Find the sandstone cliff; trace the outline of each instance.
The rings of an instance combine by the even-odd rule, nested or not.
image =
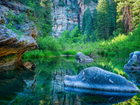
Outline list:
[[[33,22],[28,19],[27,16],[28,11],[32,11],[31,9],[27,7],[17,3],[10,3],[0,2],[0,69],[13,69],[16,65],[20,63],[23,53],[30,49],[33,49],[37,47],[37,44],[35,39],[38,33],[36,28]]]

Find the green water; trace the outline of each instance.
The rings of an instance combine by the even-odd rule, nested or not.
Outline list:
[[[63,82],[65,74],[66,75],[76,75],[82,70],[85,68],[90,67],[99,67],[109,71],[123,76],[128,79],[130,75],[132,80],[136,83],[138,83],[138,76],[136,72],[132,73],[132,75],[128,74],[124,72],[123,67],[126,62],[125,60],[118,60],[120,59],[112,60],[108,60],[104,58],[98,58],[94,59],[94,62],[86,64],[81,64],[77,63],[74,57],[61,57],[59,58],[55,57],[57,58],[36,59],[25,60],[25,61],[29,61],[33,63],[33,69],[29,70],[23,67],[15,71],[10,71],[3,73],[0,74],[0,105],[8,105],[6,104],[13,105],[88,105],[86,104],[95,105],[110,105],[114,104],[121,105],[139,105],[140,101],[140,94],[138,94],[132,98],[128,97],[117,96],[117,97],[108,96],[100,94],[90,94],[78,93],[67,91],[65,91]],[[125,98],[124,102],[117,101],[115,100],[120,100],[120,98]],[[134,77],[135,79],[132,78]],[[120,103],[115,103],[118,102]]]

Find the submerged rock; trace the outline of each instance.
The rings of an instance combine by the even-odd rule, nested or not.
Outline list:
[[[129,56],[129,61],[128,62],[124,67],[125,70],[140,70],[140,51],[134,51],[136,52],[132,52]]]
[[[78,52],[75,57],[78,62],[93,62],[93,59],[88,56],[84,55],[82,52]]]
[[[106,71],[97,67],[89,67],[91,68],[87,68],[83,70],[76,76],[65,76],[64,81],[65,86],[71,87],[75,87],[88,89],[92,89],[108,91],[114,91],[131,92],[139,92],[139,89],[136,87],[137,86],[127,80],[123,77],[119,75],[112,73],[108,71]]]

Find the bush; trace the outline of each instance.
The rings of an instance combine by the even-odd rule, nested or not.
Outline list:
[[[56,51],[61,51],[62,49],[57,39],[56,39],[51,36],[45,36],[47,37],[42,37],[38,38],[38,43],[39,49],[43,50]]]

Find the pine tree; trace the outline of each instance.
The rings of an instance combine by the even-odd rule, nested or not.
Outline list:
[[[90,8],[89,10],[89,6],[86,11],[84,13],[82,21],[82,33],[87,35],[87,41],[90,41],[90,36],[92,35],[93,31],[93,24]]]
[[[96,35],[95,32],[97,25],[97,9],[94,9],[93,12],[93,21],[92,19],[93,23],[93,32],[91,36],[90,37],[90,38],[93,43],[96,39]]]
[[[52,16],[51,11],[52,13],[52,6],[51,8],[52,4],[50,0],[42,0],[42,6],[44,7],[44,11],[45,10],[43,14],[40,15],[43,15],[42,19],[44,19],[43,23],[41,23],[42,30],[43,32],[43,36],[45,36],[49,34],[51,32],[52,32],[53,23],[52,25],[53,21],[52,23]]]
[[[139,16],[140,10],[139,6],[140,4],[140,0],[115,0],[118,2],[117,7],[118,17],[117,22],[123,21],[125,29],[126,34],[128,32],[128,28],[131,32],[133,30],[135,26],[137,26],[140,20],[140,14]]]
[[[82,17],[82,34],[84,34],[86,25],[86,13],[85,11]]]
[[[98,13],[97,20],[96,35],[98,39],[105,39],[105,40],[109,38],[110,19],[109,16],[110,18],[109,9],[110,9],[109,0],[100,0],[97,7],[97,15]]]
[[[93,23],[91,13],[92,12],[88,11],[89,13],[88,12],[89,16],[88,14],[89,18],[88,16],[85,29],[85,34],[87,34],[87,40],[89,43],[90,39],[91,34],[92,36],[93,30]]]
[[[111,11],[109,13],[110,17],[109,15],[110,19],[110,30],[109,28],[110,35],[113,35],[113,32],[116,28],[116,23],[117,9],[116,10],[117,5],[116,2],[113,0],[111,1],[110,2],[110,7],[109,11]]]

